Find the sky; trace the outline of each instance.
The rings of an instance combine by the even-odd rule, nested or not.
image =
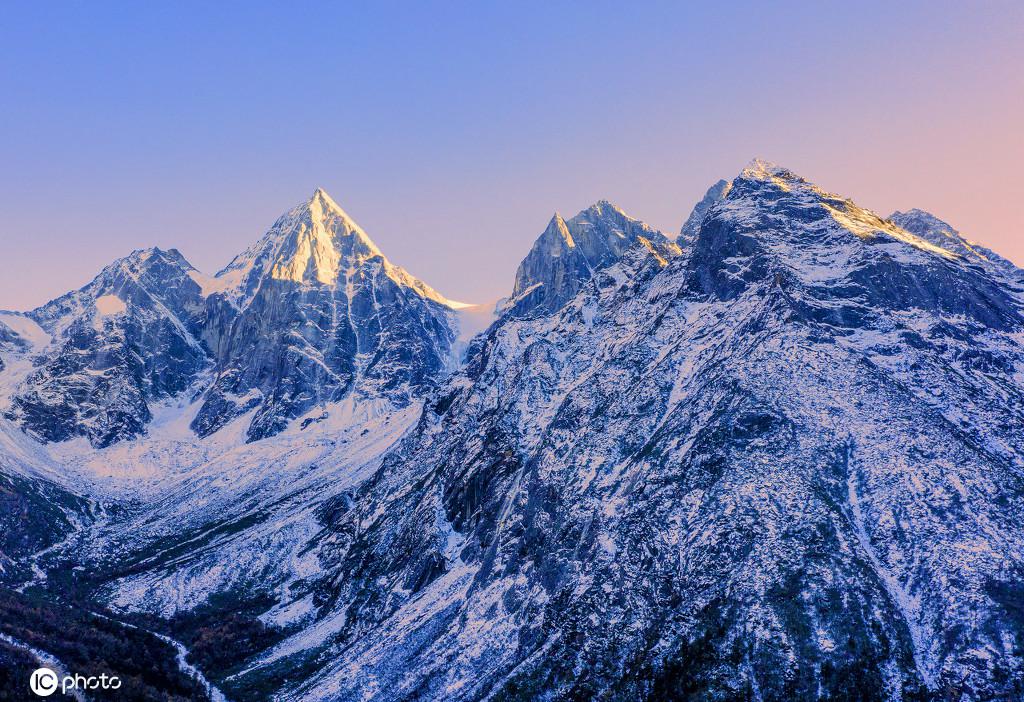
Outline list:
[[[453,299],[483,303],[508,294],[518,263],[556,210],[567,216],[606,198],[630,214],[674,235],[711,182],[735,176],[754,156],[773,161],[886,216],[894,209],[925,208],[1020,265],[1024,260],[1024,2],[566,3],[537,3],[231,3],[6,2],[0,43],[0,308],[26,310],[88,282],[104,265],[140,247],[178,248],[198,269],[212,274],[263,234],[279,215],[322,186],[357,220],[389,258]]]

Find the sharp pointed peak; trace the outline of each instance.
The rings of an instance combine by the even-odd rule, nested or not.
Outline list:
[[[360,229],[349,214],[329,195],[325,189],[321,187],[317,187],[310,197],[302,207],[306,207],[311,210],[318,209],[324,214],[331,213],[341,218],[351,225],[352,228]]]
[[[726,198],[733,188],[733,180],[719,179],[707,189],[702,199],[696,203],[687,219],[684,223],[680,232],[679,239],[685,242],[692,240],[697,234],[704,218],[712,207]]]
[[[732,186],[732,181],[725,179],[719,179],[708,188],[704,196],[714,196],[718,194],[724,195],[728,193]]]
[[[309,199],[309,203],[320,202],[326,205],[331,209],[341,210],[342,209],[323,187],[317,187],[313,192]]]
[[[301,204],[284,215],[275,224],[275,228],[290,217],[308,217],[311,223],[320,223],[324,229],[334,232],[340,232],[355,237],[368,249],[371,255],[383,256],[382,252],[365,231],[327,192],[323,187],[317,187],[307,201]]]
[[[575,246],[573,239],[566,222],[559,212],[555,211],[541,238],[552,240],[564,241],[567,246],[571,248]]]
[[[553,214],[549,221],[544,233],[548,235],[552,234],[556,234],[564,238],[569,236],[567,222],[557,210]]]

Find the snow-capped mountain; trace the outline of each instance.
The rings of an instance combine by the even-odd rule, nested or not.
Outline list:
[[[950,225],[931,214],[919,209],[912,209],[905,212],[894,212],[888,218],[900,227],[925,239],[934,245],[961,256],[965,260],[995,269],[1022,284],[1021,270],[994,252],[966,238]]]
[[[427,390],[441,371],[449,367],[457,329],[452,307],[443,296],[386,259],[361,228],[319,188],[307,202],[285,213],[256,245],[239,256],[216,278],[229,284],[223,293],[239,310],[227,333],[218,334],[216,380],[205,393],[203,405],[191,426],[201,436],[210,435],[238,416],[255,409],[247,434],[251,441],[281,432],[292,418],[350,395],[364,399],[388,398],[400,407]]]
[[[149,405],[153,401],[175,396],[189,387],[208,364],[208,355],[200,340],[204,305],[200,288],[190,275],[194,270],[177,250],[138,250],[106,267],[91,283],[26,314],[26,318],[49,337],[49,346],[41,361],[11,398],[7,416],[44,441],[60,441],[84,435],[95,448],[142,435],[151,417]]]
[[[452,365],[460,319],[455,304],[386,259],[370,239],[326,193],[318,189],[313,196],[281,217],[264,237],[212,278],[199,273],[176,250],[142,249],[108,266],[90,284],[24,315],[50,338],[40,362],[12,395],[6,415],[44,441],[58,442],[83,435],[97,448],[145,434],[152,417],[152,405],[189,391],[202,393],[202,403],[191,425],[198,436],[208,436],[240,416],[252,413],[247,434],[250,441],[280,432],[290,420],[343,397],[390,400],[401,407],[429,388],[437,376]],[[0,330],[0,341],[8,346],[21,338],[6,326]]]
[[[630,217],[607,201],[600,201],[566,221],[557,212],[518,268],[510,303],[519,314],[527,314],[534,311],[553,312],[573,298],[594,272],[617,261],[628,248],[642,240],[653,253],[657,248],[659,256],[675,253],[674,248],[663,234],[643,223]]]
[[[210,278],[166,251],[164,313],[106,278],[28,315],[0,314],[0,385],[27,436],[3,419],[0,474],[15,505],[51,503],[54,530],[7,521],[0,580],[74,597],[182,638],[207,676],[232,699],[323,702],[349,700],[1016,700],[1024,695],[1024,298],[1021,271],[920,210],[882,218],[773,164],[755,161],[736,178],[715,184],[686,221],[677,244],[603,201],[566,221],[556,215],[520,265],[508,302],[467,332],[465,310],[387,261],[362,230],[322,191],[284,215],[258,243]],[[79,387],[126,348],[146,361],[116,372],[122,384],[86,397],[139,398],[148,413],[140,426],[87,446],[99,410],[78,411],[66,435],[47,437],[20,408],[19,397]],[[138,346],[128,328],[167,328],[172,316],[203,351],[192,366],[164,345]],[[77,366],[70,329],[91,330]]]
[[[719,180],[707,190],[704,196],[694,207],[681,229],[679,239],[680,243],[685,245],[691,242],[700,230],[700,226],[711,207],[725,198],[731,189],[733,182],[725,180]]]

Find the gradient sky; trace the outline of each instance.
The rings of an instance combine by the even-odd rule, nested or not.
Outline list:
[[[212,273],[262,234],[278,215],[322,186],[359,222],[390,258],[453,299],[492,300],[510,291],[516,266],[555,209],[568,216],[603,197],[664,231],[676,233],[696,200],[715,179],[733,176],[754,156],[775,161],[882,214],[913,207],[927,209],[1021,265],[1024,261],[1024,2],[967,3],[654,3],[410,3],[208,3],[5,2],[0,40],[0,308],[27,309],[88,281],[104,265],[138,247],[176,247],[199,269]]]

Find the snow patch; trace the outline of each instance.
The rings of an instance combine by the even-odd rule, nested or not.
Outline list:
[[[28,343],[35,349],[40,349],[48,345],[52,337],[38,325],[34,320],[20,313],[8,312],[0,312],[0,321]]]
[[[116,295],[109,294],[98,297],[95,302],[95,306],[101,316],[109,316],[124,313],[127,308],[127,304]]]

